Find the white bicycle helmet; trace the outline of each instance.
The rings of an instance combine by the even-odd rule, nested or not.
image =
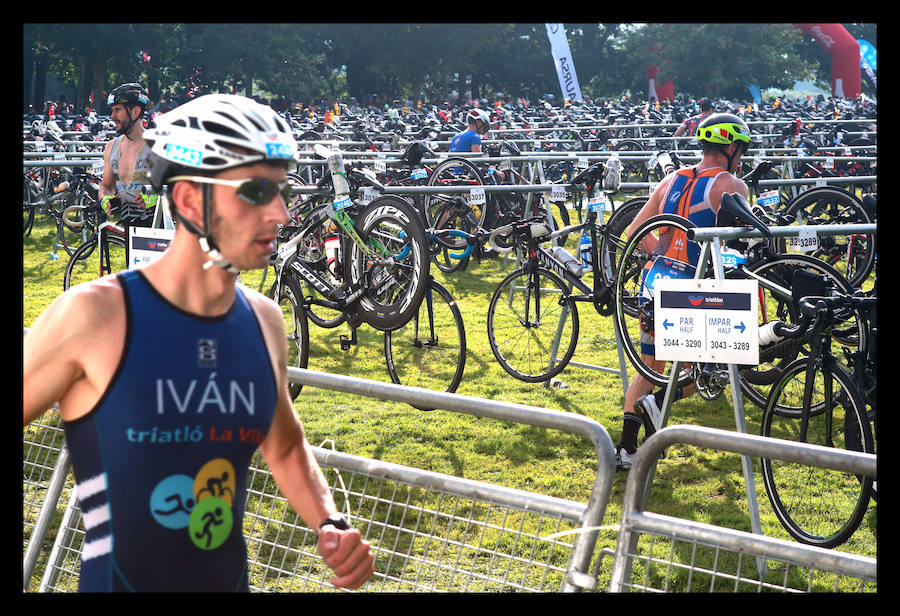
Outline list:
[[[296,142],[289,126],[273,109],[242,96],[234,95],[212,94],[199,97],[155,118],[155,127],[145,130],[143,137],[150,146],[150,182],[154,190],[159,192],[169,179],[178,175],[193,175],[208,176],[230,168],[266,161],[288,164],[299,159]],[[172,208],[177,220],[198,237],[201,246],[211,259],[207,266],[215,265],[234,273],[238,272],[221,254],[209,232],[211,216],[210,195],[211,185],[203,184],[203,228],[199,229],[179,215],[177,208]]]
[[[469,123],[473,123],[477,121],[482,121],[485,127],[483,133],[487,133],[490,128],[490,116],[482,109],[475,108],[469,111],[466,116]]]
[[[151,147],[151,183],[156,191],[173,175],[187,171],[194,174],[208,175],[230,168],[262,161],[282,161],[286,163],[298,160],[297,145],[289,126],[273,109],[245,97],[236,95],[212,94],[197,98],[155,118],[155,127],[144,131],[144,139]]]

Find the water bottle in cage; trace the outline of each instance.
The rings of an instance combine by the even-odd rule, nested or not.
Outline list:
[[[581,268],[584,273],[592,272],[592,259],[591,252],[592,240],[589,233],[583,233],[580,239],[579,246],[579,251],[581,263]]]
[[[555,246],[552,252],[555,257],[565,265],[570,273],[579,277],[583,275],[582,265],[570,254],[561,246]]]

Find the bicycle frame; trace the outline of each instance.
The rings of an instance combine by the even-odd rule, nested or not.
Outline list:
[[[613,287],[604,283],[602,276],[598,273],[593,276],[593,287],[589,286],[578,277],[570,272],[567,267],[536,239],[529,239],[527,250],[528,261],[544,267],[558,275],[573,287],[579,290],[584,295],[569,295],[573,301],[588,301],[593,303],[595,309],[599,314],[604,315],[601,309],[602,304],[601,299],[608,297]],[[582,232],[587,228],[590,232],[592,241],[590,248],[591,262],[601,267],[609,267],[608,263],[599,261],[598,239],[603,238],[604,244],[610,240],[605,226],[601,227],[600,234],[594,223],[598,214],[595,210],[589,209],[584,221],[576,225],[572,225],[556,231],[545,238],[539,238],[542,243],[560,235],[576,232]],[[604,255],[608,254],[603,250]]]

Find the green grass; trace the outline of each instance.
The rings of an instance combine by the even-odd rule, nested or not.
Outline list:
[[[403,404],[305,387],[294,405],[313,446],[331,440],[339,451],[586,503],[597,468],[596,452],[585,437],[529,426],[480,418],[440,410],[424,412]],[[513,264],[490,259],[480,264],[473,262],[466,271],[443,276],[435,267],[433,272],[457,298],[464,319],[468,344],[466,372],[458,393],[564,411],[597,420],[617,443],[622,425],[623,393],[619,376],[582,368],[568,367],[559,377],[567,387],[555,388],[521,382],[507,375],[492,356],[485,329],[487,305],[494,289]],[[750,531],[750,522],[740,456],[683,445],[671,446],[658,467],[648,509],[655,512]],[[383,358],[383,334],[363,325],[358,331],[358,344],[347,351],[340,350],[338,335],[351,333],[346,325],[328,331],[311,325],[310,369],[390,382]],[[27,328],[44,308],[61,292],[66,253],[56,262],[49,259],[53,228],[40,219],[23,246],[23,323]],[[617,368],[618,362],[611,317],[599,317],[589,304],[579,304],[581,334],[574,360]],[[669,424],[688,424],[736,430],[729,390],[712,403],[695,396],[675,403]],[[874,557],[877,546],[875,533],[877,504],[872,502],[859,531],[839,550]],[[757,460],[755,468],[763,532],[767,535],[789,539],[770,509]],[[616,474],[604,524],[618,524],[626,474]],[[746,419],[749,432],[758,435],[761,410],[746,401]],[[244,273],[242,282],[256,289],[261,272]],[[603,545],[615,547],[611,539]]]

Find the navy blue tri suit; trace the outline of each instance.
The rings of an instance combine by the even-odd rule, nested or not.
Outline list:
[[[208,318],[186,313],[162,298],[137,269],[118,275],[125,294],[127,325],[123,355],[112,381],[98,403],[87,415],[64,425],[86,532],[83,551],[79,592],[136,591],[248,591],[247,559],[242,527],[249,460],[270,429],[278,397],[275,374],[258,319],[238,286],[234,305],[221,317]]]

